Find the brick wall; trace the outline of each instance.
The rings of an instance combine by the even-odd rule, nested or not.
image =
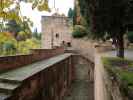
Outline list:
[[[67,91],[68,87],[69,88],[72,81],[72,77],[73,59],[73,57],[71,56],[60,62],[55,64],[52,66],[50,66],[44,70],[30,77],[24,81],[20,87],[15,90],[14,91],[12,96],[5,100],[63,100],[63,97]]]
[[[49,58],[54,56],[57,55],[64,53],[64,49],[62,48],[57,48],[55,49],[36,49],[32,50],[32,53],[28,55],[20,55],[12,56],[0,57],[0,73],[5,72],[5,71],[21,67],[25,65],[27,65],[37,61]]]

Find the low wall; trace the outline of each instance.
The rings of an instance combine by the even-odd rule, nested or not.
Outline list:
[[[75,58],[73,60],[73,56],[69,56],[60,61],[56,63],[51,66],[49,66],[43,70],[31,76],[27,79],[22,82],[21,86],[14,90],[12,96],[4,100],[63,100],[63,98],[65,94],[70,86],[73,79],[73,72],[72,70],[74,66],[73,63],[74,65],[73,61]]]
[[[22,55],[10,56],[0,57],[0,73],[4,72],[8,70],[10,70],[21,67],[25,65],[27,65],[35,62],[38,61],[52,57],[56,55],[58,55],[64,53],[64,48],[58,48],[54,49],[36,49],[32,50],[31,54],[27,55]]]
[[[110,51],[114,49],[112,46],[104,45],[95,45],[96,51],[100,53]]]
[[[72,46],[74,50],[76,50],[77,53],[82,55],[87,58],[91,61],[94,62],[94,55],[95,51],[93,50],[95,50],[94,45],[94,41],[87,39],[81,38],[83,39],[77,39],[73,38],[72,41]]]
[[[98,53],[96,53],[95,56],[95,69],[94,71],[95,75],[94,73],[95,79],[94,77],[95,85],[95,100],[129,100],[122,96],[122,95],[119,88],[119,85],[116,80],[112,80],[112,76],[111,78],[104,67],[103,63],[102,63],[101,59],[103,55]]]

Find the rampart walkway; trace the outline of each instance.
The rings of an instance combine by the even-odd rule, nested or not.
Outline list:
[[[93,66],[89,66],[88,62],[84,61],[86,60],[81,59],[79,60],[81,61],[77,62],[75,70],[77,71],[75,72],[76,74],[75,80],[73,82],[71,86],[71,90],[70,88],[68,95],[63,99],[66,100],[94,100],[94,89],[93,85],[94,86],[93,82],[90,82],[88,72],[89,68]]]
[[[91,83],[88,82],[90,81],[80,80],[75,80],[72,84],[70,92],[70,94],[65,97],[64,100],[94,100],[93,97],[93,84]]]
[[[74,55],[71,53],[64,53],[47,59],[36,62],[22,67],[10,70],[6,72],[0,74],[0,100],[93,100],[94,95],[93,90],[94,90],[93,86],[93,82],[90,82],[89,78],[89,71],[92,66],[79,55]],[[64,97],[65,94],[69,94],[67,95]]]

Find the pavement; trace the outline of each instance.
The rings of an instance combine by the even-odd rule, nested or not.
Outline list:
[[[133,60],[133,50],[125,50],[124,54],[125,52],[125,58],[131,60]],[[103,56],[116,57],[116,51],[108,51],[110,52],[103,53]]]

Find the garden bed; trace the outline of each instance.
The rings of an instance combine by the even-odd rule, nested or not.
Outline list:
[[[118,83],[118,84],[120,91],[122,94],[123,95],[129,98],[129,100],[133,100],[133,61],[119,58],[114,58],[104,57],[106,58],[102,58],[103,63],[105,68],[108,73],[111,80],[113,80]]]

